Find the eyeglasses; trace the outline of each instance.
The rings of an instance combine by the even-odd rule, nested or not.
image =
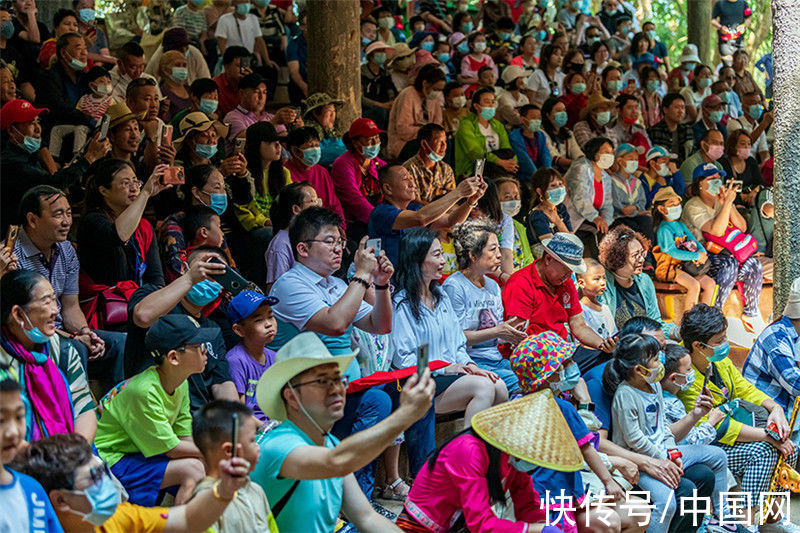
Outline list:
[[[127,179],[120,182],[120,186],[123,188],[128,189],[134,188],[135,189],[140,189],[142,186],[142,182],[139,180],[127,180]]]
[[[329,389],[334,386],[340,386],[347,390],[349,384],[349,380],[347,376],[339,376],[335,377],[324,377],[292,385],[294,388],[306,385],[313,384],[325,389]]]
[[[310,239],[303,241],[308,243],[311,242],[320,242],[333,249],[340,248],[344,247],[344,240],[340,238],[328,238],[326,239]]]

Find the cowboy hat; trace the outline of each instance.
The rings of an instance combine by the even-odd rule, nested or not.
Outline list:
[[[147,112],[137,113],[133,113],[125,102],[117,102],[108,107],[106,113],[109,117],[109,129],[112,129],[121,124],[128,122],[129,120],[136,119],[138,120],[144,118]]]

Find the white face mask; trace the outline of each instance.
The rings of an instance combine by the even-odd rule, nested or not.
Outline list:
[[[111,84],[101,84],[96,86],[94,90],[99,96],[103,96],[104,97],[110,95],[112,91],[112,87]]]
[[[638,168],[638,160],[631,160],[626,162],[625,167],[626,171],[630,174],[634,173]]]
[[[598,167],[604,170],[610,168],[613,164],[615,159],[613,154],[609,154],[600,154],[597,163]]]
[[[466,97],[462,95],[463,96],[457,96],[452,99],[452,102],[455,108],[461,108],[465,107],[466,103]]]
[[[511,217],[516,216],[519,212],[521,208],[521,200],[511,200],[509,201],[500,202],[501,210],[506,214]]]

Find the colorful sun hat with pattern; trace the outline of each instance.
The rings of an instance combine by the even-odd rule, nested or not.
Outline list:
[[[509,358],[510,364],[518,379],[521,389],[525,394],[535,390],[558,369],[565,359],[572,357],[578,345],[566,341],[552,331],[546,331],[529,337],[518,345]]]

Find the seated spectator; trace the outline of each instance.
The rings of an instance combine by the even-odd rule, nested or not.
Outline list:
[[[109,75],[112,85],[112,91],[111,95],[115,101],[120,102],[125,100],[128,84],[132,81],[141,77],[148,78],[155,82],[155,77],[144,72],[145,65],[144,58],[144,51],[140,45],[133,40],[124,44],[121,48],[118,54],[118,60],[115,66],[109,71]]]
[[[499,89],[496,91],[498,95],[497,100],[497,117],[504,125],[512,127],[520,125],[520,116],[519,109],[530,103],[525,90],[527,78],[533,73],[515,65],[509,65],[503,70],[502,79],[505,85],[505,89]]]
[[[188,377],[205,370],[207,355],[206,338],[199,323],[185,316],[173,315],[157,320],[147,332],[144,345],[147,355],[156,364],[119,385],[101,400],[102,409],[95,444],[100,455],[126,490],[131,503],[151,507],[159,503],[159,492],[178,485],[175,501],[178,506],[188,501],[196,484],[204,475],[203,457],[191,437],[191,422]]]
[[[92,452],[91,445],[78,435],[54,435],[30,445],[21,452],[14,464],[16,468],[40,482],[48,495],[48,504],[52,505],[64,532],[78,533],[88,528],[103,528],[110,531],[121,530],[136,533],[158,530],[173,532],[201,531],[214,524],[246,483],[250,464],[244,458],[234,458],[221,461],[217,468],[219,475],[213,490],[206,490],[186,504],[169,507],[145,507],[122,501],[122,497],[106,466]]]
[[[271,58],[278,63],[282,65],[286,65],[285,51],[288,44],[288,37],[290,32],[294,30],[294,24],[296,17],[293,12],[270,4],[264,0],[260,0],[254,3],[254,8],[251,12],[257,16],[261,30],[261,34]]]
[[[187,0],[186,4],[178,7],[173,14],[173,20],[175,25],[185,29],[189,38],[193,45],[200,49],[201,53],[205,56],[207,53],[205,46],[205,42],[208,36],[207,27],[207,23],[205,15],[200,8],[202,4],[193,0]]]
[[[730,120],[727,125],[728,131],[732,133],[737,130],[742,129],[750,135],[753,155],[758,157],[758,160],[763,163],[769,158],[769,151],[766,139],[766,130],[772,123],[774,119],[773,112],[765,110],[762,105],[760,97],[757,93],[748,93],[742,96],[742,107],[744,112],[740,117]]]
[[[19,262],[19,268],[35,271],[48,279],[52,285],[59,312],[55,319],[55,325],[60,335],[71,338],[71,342],[63,341],[74,345],[80,355],[83,368],[87,369],[87,363],[91,358],[92,368],[100,379],[104,392],[123,379],[123,365],[122,352],[126,338],[123,333],[99,330],[90,326],[79,304],[78,287],[79,262],[75,249],[66,239],[72,224],[72,209],[62,191],[49,186],[41,185],[33,187],[26,192],[19,204],[23,222],[14,249]]]
[[[635,96],[628,94],[622,94],[617,97],[618,109],[618,118],[615,125],[612,129],[617,141],[618,145],[626,143],[636,146],[641,146],[644,153],[651,148],[650,140],[645,129],[641,124],[640,116],[641,112],[639,100]]]
[[[497,187],[497,194],[501,211],[504,215],[502,223],[507,224],[506,217],[511,220],[513,237],[512,246],[512,259],[513,271],[533,263],[533,258],[528,240],[525,226],[516,220],[522,206],[522,188],[519,181],[515,178],[506,176],[497,178],[494,182]],[[498,238],[503,242],[505,233],[501,233]]]
[[[476,160],[485,159],[490,165],[486,172],[488,176],[493,172],[491,165],[499,166],[505,173],[513,175],[519,170],[516,158],[509,142],[505,127],[494,117],[496,110],[496,104],[493,88],[482,88],[472,92],[471,105],[471,113],[460,121],[459,128],[455,136],[455,170],[457,175],[471,175]]]
[[[542,111],[537,107],[530,104],[522,106],[519,110],[520,120],[520,126],[509,132],[509,142],[516,155],[519,167],[516,175],[519,180],[525,183],[530,183],[534,173],[539,168],[552,166],[551,154],[547,146],[546,134],[541,130],[542,122]]]
[[[694,124],[700,116],[700,112],[701,106],[705,98],[711,94],[710,87],[713,81],[711,69],[707,66],[699,63],[694,69],[694,72],[691,80],[687,86],[681,89],[680,94],[684,99],[686,106],[686,119],[689,124]]]
[[[652,67],[644,67],[641,72],[641,80],[640,105],[643,112],[642,118],[644,126],[648,129],[654,126],[663,119],[663,114],[661,109],[662,101],[662,97],[659,93],[661,86],[661,81],[657,70]]]
[[[134,288],[146,284],[164,286],[164,277],[152,227],[143,215],[149,199],[172,186],[161,181],[167,166],[159,166],[143,186],[136,176],[130,162],[117,159],[106,159],[99,163],[90,177],[84,214],[81,219],[77,232],[78,254],[82,268],[82,275],[87,278],[81,291],[81,297],[96,297],[102,291],[123,281],[131,282]]]
[[[289,171],[293,182],[306,181],[315,188],[318,196],[322,201],[322,205],[344,218],[344,213],[339,199],[335,191],[335,187],[329,173],[319,162],[321,157],[320,138],[317,132],[314,128],[306,126],[292,130],[286,138],[286,147],[291,157],[284,165]]]
[[[476,177],[465,179],[456,187],[438,199],[424,206],[414,202],[417,192],[414,178],[405,168],[398,165],[387,165],[378,172],[384,201],[377,205],[370,215],[368,230],[370,238],[382,238],[382,248],[391,262],[399,259],[398,250],[399,242],[404,232],[410,228],[429,225],[435,229],[452,227],[456,223],[463,222],[469,214],[473,205],[484,192],[486,184]]]
[[[551,238],[556,233],[571,233],[572,229],[568,211],[563,202],[567,193],[563,179],[556,170],[549,168],[541,168],[533,174],[531,182],[533,207],[527,217],[528,240],[533,243],[536,257],[541,257],[543,252],[542,243],[546,240]]]
[[[590,257],[596,256],[597,245],[602,235],[608,232],[609,227],[613,222],[613,202],[612,179],[608,172],[615,161],[612,141],[603,137],[594,137],[584,146],[585,156],[572,163],[564,177],[568,191],[566,206],[570,215],[571,225],[587,250]]]
[[[615,341],[612,337],[601,338],[584,321],[578,295],[572,277],[572,273],[582,273],[587,268],[582,258],[583,248],[578,238],[570,233],[557,233],[544,244],[544,255],[530,265],[514,273],[503,288],[502,297],[505,316],[504,320],[529,335],[549,330],[566,339],[568,334],[584,345],[577,349],[573,358],[583,373],[609,357],[602,352],[612,352]]]
[[[141,134],[137,134],[138,148],[132,158],[138,173],[148,174],[152,172],[157,164],[173,164],[175,157],[175,148],[171,142],[161,142],[157,135],[165,123],[158,115],[160,108],[160,95],[159,90],[155,83],[150,78],[139,78],[128,84],[125,103],[131,112],[135,114]],[[119,104],[114,104],[108,109],[112,109]]]
[[[721,132],[723,139],[728,138],[726,127],[722,124],[724,104],[718,95],[712,94],[708,94],[702,101],[697,121],[693,126],[693,134],[696,144],[695,148],[699,148],[699,143],[707,130],[718,130]]]
[[[158,66],[157,77],[160,81],[159,89],[166,99],[165,103],[161,108],[159,115],[164,122],[170,122],[177,112],[190,106],[191,100],[187,82],[188,74],[188,64],[184,55],[176,50],[163,53]]]
[[[610,231],[600,243],[599,260],[606,269],[607,288],[598,301],[608,306],[619,330],[630,318],[646,316],[659,324],[665,337],[675,340],[680,340],[677,328],[673,324],[664,322],[661,318],[654,286],[650,277],[643,272],[644,259],[650,243],[639,233],[635,232],[626,226],[620,225]]]
[[[273,224],[273,231],[277,230],[270,242],[265,253],[266,273],[265,285],[269,289],[276,280],[293,266],[295,261],[289,237],[288,229],[293,218],[303,210],[312,206],[321,207],[321,202],[314,189],[308,182],[302,181],[287,185],[281,189],[270,210],[270,218]]]
[[[585,107],[588,99],[589,93],[583,74],[582,66],[580,72],[571,71],[566,74],[564,80],[564,93],[557,99],[565,105],[568,116],[567,127],[572,128],[579,120],[580,111]]]
[[[346,152],[347,148],[344,144],[335,126],[337,110],[344,102],[334,99],[325,93],[313,93],[306,101],[306,109],[304,116],[308,126],[314,128],[319,136],[321,153],[320,164],[329,169],[336,158]]]
[[[463,85],[467,97],[470,97],[472,92],[478,88],[479,83],[478,74],[480,69],[485,66],[491,68],[496,79],[499,74],[498,70],[491,56],[485,53],[487,49],[487,44],[485,35],[479,32],[469,33],[467,39],[468,51],[461,60],[460,68],[460,72],[456,80]]]
[[[116,64],[116,59],[111,56],[109,49],[108,40],[104,31],[97,23],[97,13],[95,10],[95,0],[73,0],[72,5],[73,10],[79,14],[78,21],[79,33],[84,36],[88,50],[88,59],[95,63],[104,64],[102,63]]]
[[[370,118],[361,118],[354,121],[343,138],[347,150],[334,161],[331,170],[331,176],[337,196],[342,204],[349,233],[348,237],[350,241],[359,241],[362,236],[366,234],[369,216],[374,206],[380,202],[381,196],[378,170],[387,164],[378,157],[381,147],[380,133],[384,133]]]
[[[218,400],[205,404],[192,420],[192,437],[202,454],[207,467],[206,476],[195,487],[192,501],[204,493],[213,492],[220,474],[219,464],[233,457],[240,457],[248,465],[247,474],[252,473],[259,461],[260,449],[256,441],[257,424],[253,416],[253,410],[239,402]],[[245,475],[246,480],[224,512],[209,529],[223,533],[234,533],[246,531],[277,532],[277,526],[262,486],[250,481],[249,476]],[[238,437],[237,450],[233,450],[232,421],[238,422]]]
[[[515,271],[514,252],[517,247],[518,236],[515,231],[512,217],[503,211],[496,182],[500,179],[487,181],[485,189],[470,212],[470,218],[484,218],[495,225],[495,232],[498,237],[501,255],[501,268],[495,274],[501,283],[505,283],[511,274]],[[509,186],[510,195],[519,197],[518,187],[512,192],[512,186]],[[519,260],[521,263],[522,249],[519,245]]]
[[[162,43],[155,51],[149,59],[145,68],[145,72],[157,77],[162,54],[171,51],[177,51],[185,57],[187,62],[188,75],[185,81],[190,86],[196,79],[203,78],[209,78],[210,74],[208,66],[204,57],[200,50],[192,44],[185,29],[177,26],[166,29],[163,33]]]
[[[725,142],[725,155],[718,161],[731,180],[740,180],[743,188],[739,192],[738,202],[748,207],[753,205],[757,195],[764,186],[762,176],[756,158],[752,156],[750,136],[744,131],[740,129],[730,134]]]
[[[377,22],[377,27],[376,38],[391,47],[398,42],[405,42],[405,35],[396,25],[391,9],[385,6],[379,6],[372,12]]]
[[[59,9],[53,17],[53,36],[45,40],[40,38],[42,44],[38,54],[38,60],[39,66],[43,69],[49,68],[52,59],[56,51],[56,42],[61,35],[68,33],[79,33],[78,18],[78,14],[74,11],[70,9]],[[9,62],[7,56],[2,58],[8,63]],[[8,50],[3,50],[4,55]]]
[[[466,339],[460,322],[447,293],[442,291],[438,284],[445,264],[436,232],[427,228],[416,228],[406,232],[400,242],[400,256],[398,267],[397,292],[394,297],[393,340],[395,348],[392,364],[394,368],[406,368],[415,364],[417,347],[427,343],[437,359],[451,364],[436,373],[432,379],[436,382],[435,409],[437,413],[444,413],[464,411],[465,427],[469,427],[469,422],[474,414],[508,399],[508,391],[504,382],[496,373],[479,368],[466,352]]]
[[[55,321],[58,311],[56,296],[50,283],[41,274],[26,270],[16,270],[4,275],[0,280],[3,297],[0,303],[0,319],[3,325],[0,337],[0,379],[12,378],[23,386],[22,397],[24,402],[27,430],[20,439],[30,442],[58,433],[77,433],[88,440],[94,440],[97,426],[95,403],[90,392],[88,379],[78,353],[70,343],[61,341],[60,336],[56,334]]]
[[[221,249],[214,247],[197,247],[188,257],[185,263],[183,275],[162,289],[152,285],[145,285],[131,295],[128,307],[128,335],[125,354],[125,370],[128,377],[143,372],[154,364],[146,349],[148,329],[160,319],[169,315],[179,315],[180,320],[185,316],[197,323],[202,329],[203,340],[207,354],[205,366],[188,377],[189,405],[193,412],[212,399],[238,400],[238,395],[230,376],[228,363],[224,356],[226,349],[221,327],[230,328],[224,310],[220,305],[222,286],[212,279],[222,274],[229,268]]]
[[[277,351],[276,362],[262,375],[257,391],[257,400],[266,417],[283,422],[261,440],[261,455],[251,479],[263,488],[269,501],[279,502],[285,499],[283,510],[276,517],[277,526],[284,531],[330,531],[334,529],[341,508],[352,523],[361,530],[390,531],[394,525],[373,510],[358,487],[353,472],[369,464],[404,431],[429,410],[435,386],[426,370],[418,383],[415,374],[408,379],[400,396],[400,406],[384,420],[377,422],[370,430],[371,439],[351,438],[340,441],[330,433],[334,424],[344,416],[347,401],[345,395],[348,382],[345,372],[354,360],[353,354],[333,356],[317,335],[303,332]]]
[[[662,102],[663,120],[648,128],[647,133],[653,146],[661,146],[678,155],[676,163],[679,167],[692,152],[694,147],[694,138],[691,124],[684,122],[686,111],[686,104],[681,96],[672,92],[664,97]]]
[[[614,149],[618,143],[615,132],[612,128],[608,127],[611,117],[611,111],[617,107],[617,101],[607,99],[599,94],[595,93],[589,97],[586,104],[580,111],[579,115],[580,121],[576,123],[573,129],[576,141],[583,150],[586,151],[586,145],[589,140],[599,137],[607,138]]]
[[[428,123],[442,124],[442,111],[444,103],[442,93],[445,83],[445,76],[441,69],[433,63],[422,67],[419,71],[413,85],[402,90],[394,101],[389,115],[388,138],[388,154],[390,158],[399,158],[403,159],[403,155],[407,155],[406,159],[416,151],[416,146],[405,146],[409,141],[413,141],[416,137],[420,127]]]
[[[143,138],[140,127],[138,117],[143,115],[133,113],[125,102],[118,102],[110,106],[106,112],[109,118],[109,125],[107,137],[110,147],[110,157],[127,161],[133,164],[136,156],[139,151]]]
[[[374,120],[381,127],[385,129],[388,125],[389,112],[398,93],[392,82],[391,77],[385,68],[387,54],[394,42],[383,41],[379,40],[372,43],[365,48],[366,61],[361,67],[362,95],[361,99],[363,116]],[[391,17],[386,17],[393,21]]]
[[[607,65],[602,71],[600,78],[600,85],[603,96],[608,99],[616,101],[623,87],[622,74],[621,69],[614,65]],[[608,44],[613,48],[614,37],[612,37],[611,43]]]
[[[551,97],[557,98],[562,94],[563,82],[566,75],[559,71],[563,61],[563,53],[561,49],[552,44],[548,44],[541,49],[539,60],[539,68],[534,71],[527,81],[528,97],[531,104],[542,107],[545,114],[550,111],[544,111],[544,105],[546,100]],[[566,119],[561,126],[567,125]]]
[[[286,58],[290,76],[289,91],[291,104],[295,106],[300,104],[302,100],[309,96],[307,81],[307,50],[306,31],[307,17],[305,12],[301,12],[298,17],[299,34],[295,35],[288,43],[286,51]]]
[[[245,76],[239,80],[238,86],[239,98],[239,105],[225,115],[224,122],[230,125],[229,139],[232,140],[238,137],[244,137],[246,128],[258,122],[270,122],[280,133],[285,133],[287,125],[294,123],[297,117],[295,110],[289,107],[282,107],[274,115],[265,111],[265,107],[267,99],[267,88],[266,81],[258,74],[253,73]]]
[[[38,530],[48,533],[54,533],[63,531],[47,495],[39,483],[27,475],[13,470],[9,465],[20,450],[29,445],[25,440],[26,426],[25,418],[26,407],[22,397],[21,385],[11,378],[1,378],[0,383],[0,439],[1,448],[0,459],[0,481],[6,503],[14,505],[14,512],[6,512],[0,519],[0,527],[9,531],[27,531],[36,516]]]
[[[443,91],[443,95],[445,99],[445,106],[443,110],[443,120],[442,125],[445,129],[449,142],[458,129],[461,119],[468,115],[469,111],[466,107],[467,102],[463,88],[458,82],[449,82],[445,87]]]
[[[217,112],[219,96],[218,87],[212,78],[199,78],[193,82],[189,88],[189,93],[191,100],[191,104],[187,107],[179,111],[172,116],[171,123],[176,129],[184,117],[190,113],[199,111],[205,113],[211,120],[218,120],[220,116]]]
[[[273,124],[268,122],[257,122],[246,129],[246,140],[243,154],[254,183],[254,188],[251,201],[246,204],[233,204],[239,221],[245,229],[249,231],[271,225],[270,211],[275,199],[282,188],[292,182],[290,172],[283,166],[281,138]]]
[[[252,411],[248,416],[254,416],[263,422],[268,421],[256,402],[256,386],[264,371],[275,362],[275,352],[265,347],[274,339],[277,329],[277,325],[271,309],[278,301],[275,297],[266,297],[252,290],[246,290],[233,297],[228,306],[227,316],[234,333],[241,339],[239,343],[228,351],[226,355],[230,369],[231,376],[241,401]],[[249,442],[243,438],[241,442]]]
[[[584,157],[584,153],[575,138],[571,130],[566,127],[568,116],[565,105],[556,98],[552,97],[547,99],[542,107],[542,130],[545,135],[546,144],[551,156],[553,166],[560,172],[566,172],[575,160]]]
[[[213,78],[218,87],[219,101],[218,112],[220,116],[225,116],[240,104],[238,84],[241,79],[252,72],[249,66],[243,66],[242,60],[251,58],[251,54],[246,48],[239,46],[230,46],[226,50],[222,57],[223,70],[220,74]]]
[[[419,145],[419,151],[415,156],[403,163],[403,167],[410,173],[415,180],[417,195],[414,201],[421,205],[426,205],[452,190],[456,187],[455,178],[452,167],[443,161],[447,148],[447,136],[444,128],[437,124],[429,123],[420,128],[417,135],[417,141]]]
[[[644,153],[643,147],[624,143],[619,145],[616,151],[616,160],[611,172],[612,182],[612,192],[615,223],[622,223],[650,238],[653,234],[653,224],[650,212],[646,210],[647,202],[647,196],[642,182],[636,175],[638,171],[640,155]]]
[[[613,336],[619,331],[610,310],[607,305],[599,302],[599,298],[605,291],[607,283],[605,269],[597,260],[590,258],[585,259],[587,269],[584,273],[577,275],[577,287],[580,297],[583,317],[586,324],[602,338]]]
[[[82,72],[87,66],[88,52],[83,38],[78,33],[66,33],[59,38],[56,45],[56,54],[57,60],[48,69],[41,71],[36,84],[36,105],[50,109],[50,113],[46,116],[44,124],[45,130],[49,133],[54,126],[74,125],[91,125],[93,121],[76,108],[79,98],[88,92],[88,88],[84,81]]]
[[[16,176],[16,178],[0,180],[0,191],[5,207],[0,215],[0,229],[5,232],[9,224],[18,224],[17,211],[10,206],[18,205],[25,191],[37,185],[50,185],[63,190],[70,189],[79,183],[91,164],[104,156],[109,149],[109,142],[99,141],[97,136],[93,137],[83,157],[52,174],[45,168],[40,159],[42,130],[38,117],[45,109],[35,109],[28,101],[20,99],[8,101],[0,110],[0,129],[4,133],[5,145],[0,153],[0,172],[7,176]]]
[[[761,427],[739,421],[734,413],[726,416],[717,426],[717,445],[725,451],[728,457],[728,467],[735,477],[742,480],[739,490],[751,494],[752,507],[742,509],[746,525],[753,524],[755,514],[760,507],[758,495],[766,490],[779,454],[783,455],[787,465],[793,466],[796,462],[798,452],[790,437],[791,433],[783,408],[774,400],[745,379],[728,356],[730,348],[726,333],[728,325],[727,320],[719,310],[701,303],[683,316],[681,327],[681,336],[691,356],[692,366],[697,376],[691,387],[677,393],[687,410],[692,408],[704,384],[716,401],[746,401],[761,408],[758,414],[763,426],[775,423],[780,440],[774,439]],[[705,377],[712,367],[713,373],[706,382]],[[751,422],[755,419],[753,413],[748,413]],[[700,422],[707,421],[705,416]]]
[[[92,67],[83,77],[85,83],[89,86],[90,92],[82,96],[78,101],[76,107],[82,112],[94,121],[99,121],[109,107],[114,101],[111,95],[112,87],[110,82],[110,78],[107,71],[101,67]],[[85,141],[85,136],[76,136],[76,140],[74,141],[78,148],[82,147]]]
[[[190,253],[195,248],[199,246],[211,246],[222,247],[224,244],[224,235],[221,228],[221,223],[219,215],[212,209],[202,205],[190,206],[187,210],[182,222],[183,235],[188,236],[188,241],[186,253]]]
[[[680,165],[680,171],[685,185],[684,189],[690,189],[692,182],[692,178],[695,168],[708,164],[712,164],[718,169],[723,170],[722,163],[720,159],[723,155],[725,150],[724,144],[726,140],[721,131],[715,129],[705,130],[704,135],[698,139],[698,149]]]
[[[504,315],[500,287],[489,275],[496,275],[500,266],[500,249],[494,224],[485,219],[471,219],[453,227],[453,239],[460,270],[449,276],[442,286],[442,290],[448,295],[453,309],[466,338],[468,355],[479,367],[496,373],[505,383],[510,394],[518,393],[519,385],[507,359],[503,358],[497,348],[497,344],[507,342],[513,346],[525,339],[525,333],[502,320]]]
[[[17,99],[17,85],[9,67],[0,63],[0,106],[4,105],[12,100]]]
[[[219,161],[224,151],[224,145],[220,146],[229,130],[228,125],[212,119],[202,112],[196,111],[185,115],[174,132],[172,144],[177,149],[176,162],[188,168],[210,164],[212,160]],[[234,173],[234,167],[238,175],[245,175],[247,170],[243,170],[245,163],[241,154],[232,154],[230,158],[222,161],[220,168],[230,173]]]
[[[732,183],[723,186],[722,179],[727,174],[710,164],[704,164],[696,167],[693,175],[692,198],[686,202],[681,219],[693,234],[697,240],[709,246],[705,234],[721,237],[733,229],[743,232],[747,229],[746,221],[733,205],[738,191],[738,186]],[[759,309],[759,302],[763,281],[763,267],[757,257],[751,256],[741,263],[733,255],[726,253],[710,253],[709,258],[709,267],[708,274],[715,279],[718,289],[714,307],[720,311],[736,283],[742,282],[744,305],[742,322],[747,330],[753,331],[763,323]]]
[[[657,145],[647,151],[645,158],[647,167],[641,174],[639,179],[644,188],[647,199],[647,208],[651,206],[653,199],[659,190],[666,187],[671,187],[677,195],[683,195],[686,189],[684,178],[676,163],[678,156],[673,153],[669,153],[664,147]]]
[[[390,71],[390,75],[396,91],[400,92],[412,84],[413,79],[409,73],[415,65],[416,60],[415,53],[404,41],[393,45],[394,52],[386,64]]]

